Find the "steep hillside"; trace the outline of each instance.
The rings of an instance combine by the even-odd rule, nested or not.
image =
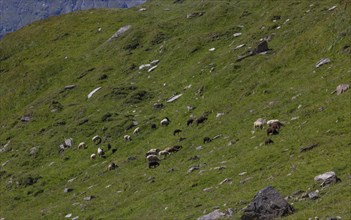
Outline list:
[[[195,219],[218,208],[222,210],[230,208],[234,211],[232,219],[240,219],[244,209],[259,190],[271,185],[293,205],[295,211],[285,219],[327,218],[339,216],[343,219],[351,219],[351,119],[351,90],[338,95],[333,92],[339,84],[351,84],[351,26],[351,5],[342,0],[306,1],[266,1],[154,0],[144,4],[142,8],[92,10],[63,15],[34,23],[4,37],[0,42],[0,219],[69,219],[144,219]],[[161,159],[160,166],[149,170],[145,155],[152,148],[164,149],[175,145],[183,146],[179,151]],[[259,118],[278,119],[284,124],[277,135],[267,136],[266,129],[253,129],[253,123]],[[342,181],[323,187],[314,180],[314,176],[333,170]],[[208,115],[204,123],[187,125],[187,120],[192,117],[197,118],[204,114]],[[105,158],[90,159],[91,154],[96,153],[99,146],[106,151]],[[73,146],[60,151],[60,147],[68,137],[73,139]],[[300,195],[317,191],[319,198],[311,199]],[[92,139],[96,135],[102,136],[102,144],[95,145]],[[161,126],[160,122],[165,116],[171,120],[169,126]],[[107,165],[114,161],[119,168],[108,172]],[[329,58],[331,62],[315,67],[321,58]],[[79,142],[86,142],[87,149],[77,149]],[[126,31],[111,38],[122,26]],[[123,135],[131,135],[132,141],[125,141]],[[173,102],[168,100],[175,95],[182,95]],[[88,94],[97,88],[101,88],[89,98]],[[268,43],[268,50],[261,44],[265,39]],[[205,136],[214,140],[204,144]],[[264,145],[267,138],[275,143]],[[138,127],[141,131],[134,135],[133,130]],[[176,128],[183,131],[174,135]],[[309,150],[300,150],[311,145]]]
[[[145,2],[145,0],[62,0],[58,1],[40,0],[28,0],[24,1],[20,0],[14,0],[8,1],[1,1],[0,19],[0,39],[6,34],[17,30],[24,26],[29,24],[37,20],[45,19],[50,16],[55,16],[59,15],[73,12],[79,10],[85,10],[95,8],[127,8],[136,6]]]

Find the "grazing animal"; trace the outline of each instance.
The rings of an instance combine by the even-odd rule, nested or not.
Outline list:
[[[160,165],[159,162],[160,160],[157,155],[149,155],[145,158],[148,160],[148,164],[149,168],[155,168]]]
[[[270,126],[272,126],[270,125],[276,122],[280,122],[279,121],[278,119],[272,119],[268,121],[267,120],[267,125]]]
[[[212,141],[213,140],[209,137],[204,137],[203,139],[203,143],[208,143]]]
[[[132,139],[130,135],[124,135],[124,140],[127,141],[131,141]]]
[[[187,126],[191,125],[194,121],[194,118],[191,118],[187,120]]]
[[[274,143],[273,140],[271,140],[270,138],[265,140],[265,145],[273,144]]]
[[[278,129],[269,127],[267,130],[267,136],[271,135],[275,135],[279,134],[279,133]]]
[[[150,155],[159,155],[157,154],[161,151],[158,149],[151,149],[146,153],[146,157]]]
[[[96,154],[91,154],[90,158],[93,160],[96,159]]]
[[[285,125],[283,124],[282,123],[278,121],[279,122],[274,122],[269,126],[272,128],[274,128],[278,130],[283,126]]]
[[[93,137],[92,140],[96,145],[100,144],[102,141],[101,137],[97,135]]]
[[[108,150],[112,149],[111,148],[111,144],[109,142],[107,145]]]
[[[113,162],[109,164],[108,167],[108,171],[110,171],[116,169],[118,166]]]
[[[258,128],[262,129],[264,125],[266,122],[264,119],[261,118],[257,119],[254,123],[254,129]]]
[[[118,150],[115,148],[113,149],[112,150],[112,154],[113,154]]]
[[[165,117],[165,118],[161,120],[160,124],[163,126],[168,126],[170,122],[169,118],[167,117]]]
[[[195,124],[198,125],[204,122],[208,119],[205,115],[202,115],[194,121],[197,123]]]
[[[177,129],[173,131],[173,135],[175,136],[175,135],[180,133],[181,132],[183,131],[179,129]]]
[[[103,149],[99,147],[97,151],[97,153],[99,157],[103,157],[105,154],[105,153]]]
[[[170,153],[177,152],[183,147],[179,145],[174,145],[176,146],[168,147],[164,150],[167,151]]]
[[[81,142],[78,146],[78,149],[85,149],[86,147],[86,146],[85,142]]]
[[[159,151],[158,155],[160,156],[164,156],[167,157],[165,156],[171,155],[169,154],[171,153],[166,150],[161,150],[163,151]]]
[[[153,123],[151,126],[152,129],[156,129],[157,128],[156,124]]]
[[[140,128],[138,126],[135,130],[134,128],[133,134],[138,134],[140,132]]]

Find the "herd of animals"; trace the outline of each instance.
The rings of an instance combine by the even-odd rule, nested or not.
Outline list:
[[[145,157],[148,164],[148,168],[155,168],[159,166],[161,159],[164,159],[171,154],[179,151],[183,147],[180,145],[176,145],[171,147],[168,147],[162,150],[154,148],[146,152]],[[254,130],[258,129],[262,129],[266,123],[268,125],[267,132],[267,136],[275,135],[279,134],[279,131],[284,124],[278,120],[274,119],[267,121],[265,119],[259,118],[254,123]],[[198,125],[208,120],[209,111],[204,113],[204,114],[196,118],[192,117],[187,120],[187,127],[194,123]],[[96,153],[91,154],[90,159],[94,161],[97,157],[102,158],[106,158],[105,154],[105,150],[99,146]],[[160,121],[160,126],[167,126],[171,123],[170,118],[166,117]],[[102,140],[101,136],[95,135],[92,139],[95,145],[101,144]],[[114,162],[112,162],[108,165],[107,170],[114,170],[119,166]],[[220,136],[220,135],[213,138],[205,137],[203,139],[203,143],[208,143]],[[86,149],[87,147],[86,142],[82,142],[78,144],[78,149]],[[128,141],[132,141],[132,137],[129,135],[124,135],[123,138],[126,142]],[[142,130],[138,127],[134,129],[133,134],[138,134]],[[273,142],[269,137],[265,141],[265,145],[272,144]],[[178,135],[183,130],[179,129],[173,131],[174,136]],[[107,151],[111,151],[111,144],[107,144]],[[156,124],[152,124],[150,128],[154,129],[158,126]],[[118,150],[116,148],[112,149],[112,154]],[[186,139],[184,138],[180,138],[179,141]]]

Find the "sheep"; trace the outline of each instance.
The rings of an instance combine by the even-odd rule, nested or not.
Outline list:
[[[135,134],[135,135],[139,133],[140,131],[140,127],[138,127],[134,129],[133,134]]]
[[[99,147],[97,151],[99,157],[103,157],[105,153],[103,149]]]
[[[78,146],[78,149],[85,149],[86,147],[86,146],[85,142],[81,142]]]
[[[262,129],[264,125],[266,122],[264,119],[261,118],[257,119],[254,123],[254,129],[258,128]]]
[[[92,140],[96,145],[100,144],[102,141],[101,137],[97,135],[93,137]]]
[[[124,140],[127,141],[131,141],[132,139],[130,135],[124,135]]]
[[[280,122],[279,121],[278,119],[272,119],[268,121],[267,122],[268,127],[269,126],[274,123],[276,122]]]
[[[179,129],[177,129],[173,131],[173,135],[175,136],[175,135],[180,133],[181,132],[183,131]]]
[[[159,162],[160,160],[157,155],[149,155],[145,158],[148,160],[148,164],[149,168],[155,168],[160,165]]]
[[[165,157],[169,155],[171,155],[169,154],[171,153],[166,150],[161,150],[163,151],[159,151],[158,155],[160,156],[164,156]]]
[[[203,143],[209,143],[213,140],[212,139],[208,137],[204,137],[203,139]]]
[[[160,121],[160,123],[162,126],[166,126],[169,125],[170,121],[168,117],[166,117]]]
[[[268,137],[271,133],[271,135],[275,135],[279,134],[279,133],[278,129],[270,127],[267,129],[267,135]]]
[[[146,153],[146,157],[150,155],[156,155],[161,151],[158,149],[151,149]]]
[[[177,152],[183,147],[179,145],[175,145],[177,146],[168,147],[164,150],[167,151],[170,153]]]
[[[96,154],[91,154],[90,158],[93,160],[96,159]]]
[[[283,126],[285,125],[283,124],[282,123],[278,121],[279,122],[274,122],[269,126],[272,128],[274,128],[278,130]]]
[[[189,118],[187,121],[187,126],[191,125],[193,123],[194,119],[195,118]]]
[[[107,170],[110,171],[116,169],[118,166],[113,162],[109,164]]]

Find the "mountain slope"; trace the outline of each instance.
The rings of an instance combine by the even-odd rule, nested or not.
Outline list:
[[[350,200],[351,113],[350,90],[340,95],[331,94],[339,84],[351,82],[350,53],[346,46],[351,43],[350,5],[342,1],[321,1],[317,3],[275,1],[154,1],[145,4],[146,12],[137,8],[92,10],[60,16],[37,22],[4,37],[0,44],[0,122],[1,164],[0,189],[2,193],[0,216],[6,219],[61,219],[68,214],[84,219],[195,219],[216,208],[234,208],[234,218],[239,220],[243,209],[260,189],[272,184],[284,197],[300,190],[307,191],[320,190],[320,198],[316,200],[289,201],[295,208],[295,213],[286,219],[306,219],[316,216],[323,218],[340,215],[343,219],[351,219]],[[253,123],[257,118],[280,119],[285,125],[278,135],[270,137],[274,142],[271,146],[263,144],[267,137],[265,129],[253,131]],[[145,154],[151,148],[163,149],[175,145],[183,145],[181,150],[162,160],[156,169],[148,169]],[[342,181],[323,190],[313,179],[316,175],[333,170]],[[109,142],[117,152],[106,151],[106,159],[89,160],[97,147],[90,139],[96,135],[103,137],[102,147],[106,150]],[[261,38],[268,38],[269,53],[255,55],[237,62],[238,56],[255,47]],[[209,111],[208,120],[202,124],[186,126],[186,121],[192,116],[197,117]],[[60,154],[59,147],[66,138],[73,138],[73,147]],[[130,29],[116,39],[107,41],[118,29],[131,24]],[[157,68],[150,72],[138,68],[158,59]],[[314,149],[300,154],[299,147],[319,143]],[[316,63],[322,58],[330,58],[331,63],[315,68]],[[172,121],[168,127],[159,126],[159,121],[166,116]],[[116,170],[107,172],[107,165],[113,161],[119,166]],[[187,138],[179,143],[179,136],[173,136],[174,129],[181,129],[180,137]],[[221,136],[209,143],[203,143],[203,137]],[[166,102],[174,94],[183,94],[177,101]],[[141,131],[136,135],[132,134],[134,120]],[[77,150],[77,144],[87,142],[87,149]],[[97,87],[102,87],[88,100],[87,95]],[[132,135],[132,142],[123,141],[124,134]],[[225,178],[230,178],[233,183],[219,185]],[[163,103],[164,108],[154,109],[154,103]],[[192,166],[199,166],[199,170],[187,173]],[[198,16],[187,18],[188,14],[196,12]],[[22,116],[28,116],[29,122],[21,121]],[[95,196],[90,202],[83,199],[89,196]],[[64,188],[72,188],[72,192],[64,193]],[[64,89],[69,85],[75,85],[74,89]],[[157,124],[157,129],[150,129],[153,123]],[[195,110],[188,110],[187,106],[195,106]],[[327,10],[336,4],[336,9]],[[243,33],[236,38],[234,33]],[[196,155],[201,159],[191,160]]]

